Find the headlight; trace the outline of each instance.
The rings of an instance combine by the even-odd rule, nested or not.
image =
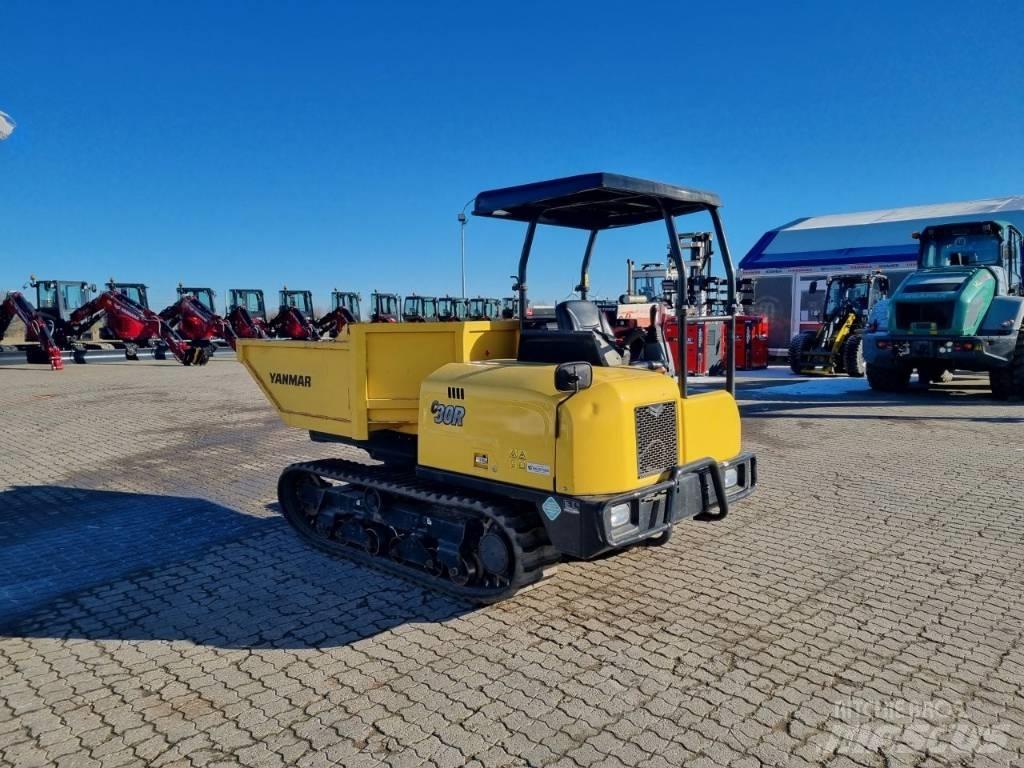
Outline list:
[[[617,528],[631,523],[630,514],[630,505],[628,504],[618,504],[612,507],[610,511],[609,521],[612,529]]]
[[[734,467],[731,467],[724,470],[724,484],[727,489],[738,485],[739,480],[738,473],[738,468]]]

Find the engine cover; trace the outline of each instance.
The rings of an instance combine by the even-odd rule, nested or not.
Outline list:
[[[560,392],[554,388],[554,365],[494,361],[446,364],[424,380],[419,398],[418,463],[422,466],[505,484],[575,496],[594,496],[629,492],[658,483],[677,465],[708,457],[725,462],[741,452],[739,414],[733,397],[720,391],[679,399],[676,380],[660,372],[627,367],[593,367],[593,386],[575,393]]]

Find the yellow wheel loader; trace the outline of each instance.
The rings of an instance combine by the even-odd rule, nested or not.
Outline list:
[[[307,430],[314,441],[340,443],[364,449],[379,465],[336,459],[295,464],[285,469],[278,486],[281,511],[299,533],[317,547],[476,602],[494,602],[543,579],[545,569],[565,556],[585,559],[634,545],[665,543],[674,525],[688,518],[724,517],[731,504],[753,492],[756,482],[756,457],[742,450],[731,348],[728,353],[726,390],[689,394],[685,370],[671,377],[664,341],[652,333],[642,360],[630,362],[598,308],[587,299],[589,265],[597,234],[609,229],[646,224],[664,226],[678,275],[677,298],[688,294],[675,225],[676,216],[701,213],[710,217],[719,241],[728,287],[728,322],[735,311],[735,278],[714,194],[610,174],[596,173],[483,192],[476,197],[474,215],[526,223],[515,287],[520,308],[528,306],[527,270],[535,235],[547,226],[586,232],[578,300],[560,302],[550,323],[510,320],[347,325],[335,341],[239,340],[238,356],[288,425]],[[685,339],[686,311],[682,303],[675,308]]]
[[[888,277],[877,272],[867,274],[831,275],[826,279],[825,298],[818,329],[799,333],[792,338],[789,349],[789,362],[792,373],[800,375],[835,375],[844,373],[852,377],[862,377],[866,374],[863,347],[863,335],[870,312],[877,302],[887,298],[889,289]],[[816,279],[810,283],[809,292],[815,294],[819,285]]]

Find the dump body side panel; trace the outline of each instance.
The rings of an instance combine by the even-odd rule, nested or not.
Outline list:
[[[333,344],[295,341],[241,339],[237,345],[237,355],[287,425],[350,436],[356,428],[350,393],[350,381],[352,370],[353,345],[349,342]]]
[[[273,339],[239,339],[237,355],[288,425],[364,441],[374,430],[387,429],[414,434],[417,428],[420,387],[425,378],[446,363],[514,357],[518,325],[513,321],[485,322],[394,324],[352,324],[336,340],[314,342]]]

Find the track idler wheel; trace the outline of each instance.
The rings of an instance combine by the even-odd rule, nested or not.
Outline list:
[[[495,576],[507,576],[511,561],[511,557],[507,543],[501,534],[492,530],[482,536],[478,545],[478,559],[484,571]]]
[[[303,475],[295,480],[293,487],[293,494],[297,509],[303,516],[310,527],[314,525],[320,506],[322,493],[327,484],[315,475]]]

